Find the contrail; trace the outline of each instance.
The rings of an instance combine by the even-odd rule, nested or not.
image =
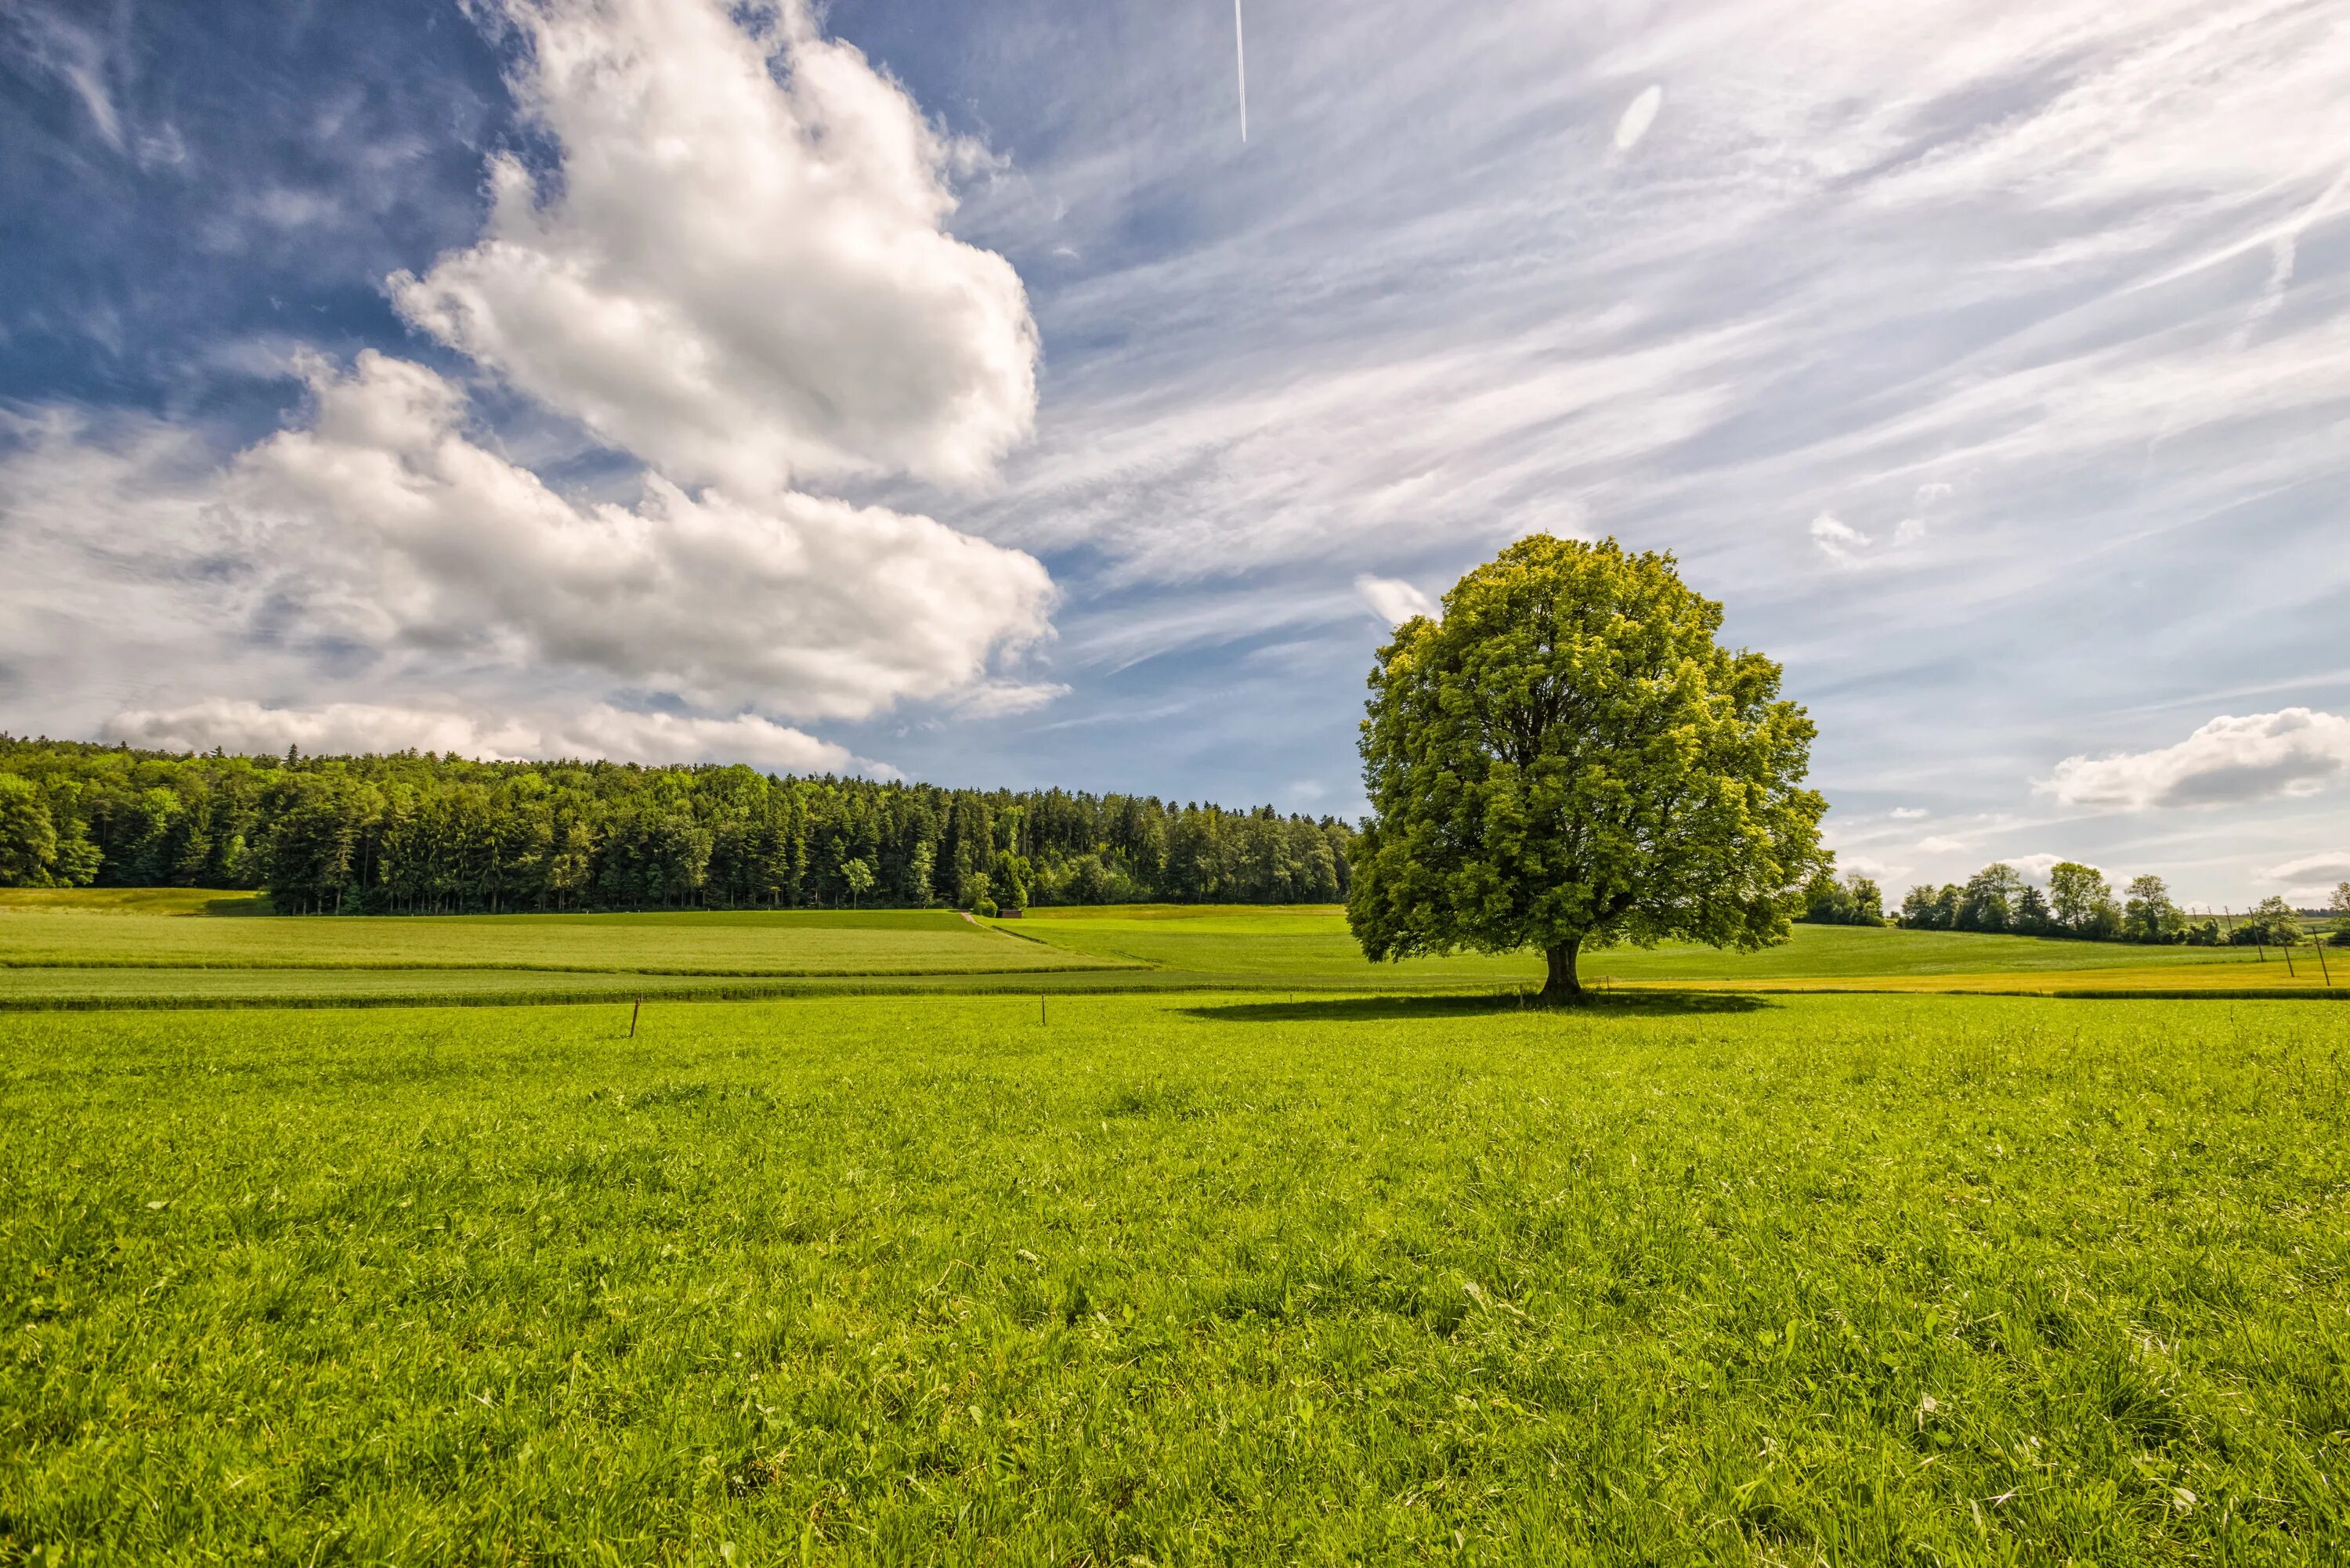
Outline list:
[[[1236,59],[1239,89],[1241,137],[1244,144],[1247,139],[1244,40],[1243,35],[1242,0],[1234,0]]]

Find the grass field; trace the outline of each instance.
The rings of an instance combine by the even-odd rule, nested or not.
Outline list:
[[[1024,920],[972,923],[949,911],[818,911],[370,919],[243,918],[256,908],[250,896],[142,889],[0,895],[0,1008],[592,1001],[608,995],[744,998],[814,992],[1014,989],[1089,992],[1223,989],[1508,993],[1540,983],[1540,963],[1532,955],[1461,956],[1375,966],[1361,959],[1337,908],[1136,907],[1038,910]],[[2238,950],[2165,949],[1965,934],[1801,926],[1788,944],[1751,955],[1684,945],[1587,952],[1583,972],[1596,985],[1677,989],[1945,991],[1961,992],[2350,993],[2350,953],[2338,978],[2306,949],[2293,964]]]
[[[1013,939],[946,911],[526,915],[400,919],[275,918],[246,919],[174,918],[64,908],[0,914],[0,965],[15,968],[306,969],[408,970],[527,969],[550,971],[746,975],[863,975],[1095,967],[1114,961]]]
[[[0,1561],[89,1563],[1449,1562],[2340,1563],[2350,1547],[2349,1010],[2290,1002],[2080,1002],[1963,997],[1623,997],[1565,1016],[1445,998],[1274,998],[1230,993],[1055,998],[883,997],[653,1008],[630,1043],[624,1008],[16,1014],[0,1040]]]
[[[1742,986],[1784,982],[2004,976],[2058,977],[2057,984],[2102,972],[2161,975],[2166,985],[2180,969],[2210,970],[2237,986],[2298,983],[2300,967],[2318,984],[2317,959],[2305,951],[2292,978],[2279,955],[2264,962],[2246,950],[2140,946],[1977,934],[1803,925],[1783,945],[1749,955],[1690,944],[1600,950],[1586,952],[1581,967],[1587,981],[1633,983],[1707,981]],[[1066,909],[1034,911],[1024,925],[1041,939],[1076,952],[1221,979],[1386,987],[1391,975],[1424,984],[1503,986],[1539,981],[1541,966],[1529,955],[1452,958],[1377,967],[1363,961],[1340,910],[1334,907],[1259,909],[1170,906],[1104,909]],[[2350,989],[2350,962],[2345,962],[2344,986]]]

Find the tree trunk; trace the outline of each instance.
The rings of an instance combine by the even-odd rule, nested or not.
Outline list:
[[[1576,937],[1546,949],[1547,971],[1546,982],[1540,995],[1543,1004],[1552,1006],[1579,1003],[1585,1000],[1585,993],[1578,979],[1576,967],[1580,939]]]

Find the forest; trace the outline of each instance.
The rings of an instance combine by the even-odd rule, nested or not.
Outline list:
[[[0,735],[0,886],[180,886],[265,890],[277,912],[365,914],[718,908],[962,907],[988,914],[1053,903],[1335,901],[1346,896],[1352,831],[1344,822],[1112,794],[957,789],[856,778],[776,776],[739,765],[648,766],[604,762],[486,762],[415,753],[276,758],[173,753]]]

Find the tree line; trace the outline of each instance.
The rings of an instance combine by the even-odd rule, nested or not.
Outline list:
[[[601,762],[495,763],[418,753],[276,758],[161,753],[0,735],[0,886],[173,886],[265,890],[279,912],[369,914],[706,908],[963,907],[985,913],[1060,902],[1332,902],[1347,896],[1354,831],[1343,822],[1118,794],[960,789],[853,778],[770,775],[742,765],[644,766]]]
[[[2293,946],[2304,938],[2298,914],[2283,898],[2274,896],[2224,921],[2207,913],[2199,920],[2175,903],[2163,878],[2149,874],[2133,878],[2117,898],[2109,880],[2095,867],[2069,860],[2051,867],[2045,894],[2005,862],[1986,866],[1964,884],[1912,887],[1902,903],[1899,924],[1911,929],[1989,932],[2160,945]],[[2350,913],[2350,883],[2335,898],[2344,913]]]

